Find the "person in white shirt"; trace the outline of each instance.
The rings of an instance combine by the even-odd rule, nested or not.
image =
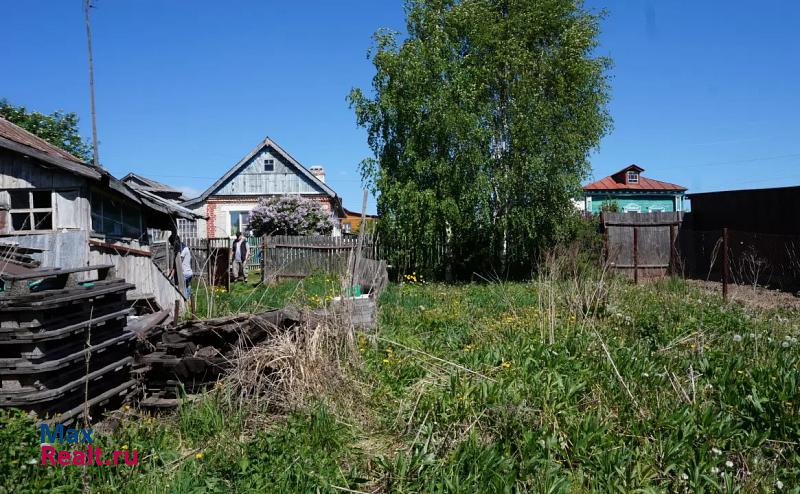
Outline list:
[[[174,235],[170,238],[175,252],[179,252],[181,261],[182,271],[185,282],[185,291],[184,295],[188,301],[191,296],[191,291],[190,286],[193,275],[191,258],[191,253],[188,247],[181,241],[179,236]],[[176,268],[173,268],[170,277],[178,284]]]

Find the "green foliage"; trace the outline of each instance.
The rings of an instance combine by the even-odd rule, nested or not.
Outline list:
[[[50,143],[66,151],[76,157],[87,162],[91,159],[91,146],[80,136],[78,128],[79,117],[73,112],[66,113],[62,111],[57,111],[49,115],[34,111],[28,111],[25,107],[13,105],[5,99],[0,99],[0,117],[5,119],[40,137]]]
[[[430,274],[443,272],[447,265],[463,272],[496,270],[525,275],[542,248],[565,236],[565,220],[572,212],[571,199],[577,195],[588,168],[588,154],[609,128],[607,70],[610,60],[595,56],[600,19],[584,10],[579,0],[531,0],[409,0],[406,5],[408,36],[400,43],[396,33],[378,31],[372,56],[376,71],[372,84],[373,98],[355,88],[348,97],[360,125],[366,128],[374,158],[362,162],[362,175],[378,191],[379,233],[401,271],[420,270]]]

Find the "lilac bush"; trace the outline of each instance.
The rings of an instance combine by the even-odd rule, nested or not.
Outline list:
[[[334,219],[323,210],[322,206],[319,202],[296,195],[286,195],[277,197],[261,199],[256,207],[251,212],[249,226],[256,236],[273,234],[282,235],[329,235],[334,227]]]

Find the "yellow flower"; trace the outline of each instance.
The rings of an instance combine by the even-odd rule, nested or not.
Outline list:
[[[195,457],[196,459],[201,460],[204,458],[204,453],[200,452],[195,455]]]
[[[128,450],[128,445],[126,444],[122,446],[121,449],[124,450]]]
[[[506,361],[503,361],[501,365],[503,368],[507,369],[511,367],[511,363]]]
[[[388,364],[390,362],[389,359],[383,359],[383,363]]]

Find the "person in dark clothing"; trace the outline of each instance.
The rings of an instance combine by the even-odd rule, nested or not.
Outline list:
[[[232,245],[231,263],[233,272],[233,281],[246,281],[246,264],[249,254],[249,250],[246,239],[243,234],[239,231]]]

